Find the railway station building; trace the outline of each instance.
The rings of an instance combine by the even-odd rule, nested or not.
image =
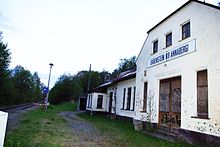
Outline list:
[[[99,103],[103,103],[101,111],[126,117],[133,119],[134,129],[141,130],[145,129],[147,125],[166,133],[175,134],[180,138],[184,139],[189,142],[200,142],[220,144],[220,7],[197,0],[190,0],[184,4],[149,30],[148,35],[137,58],[136,62],[137,68],[135,72],[125,74],[116,80],[100,86],[87,97],[87,110],[96,110]]]
[[[134,121],[138,125],[137,121],[147,122],[158,128],[167,132],[175,133],[187,137],[193,138],[200,136],[201,140],[215,141],[216,137],[220,137],[220,50],[220,7],[196,0],[190,0],[160,22],[148,31],[148,35],[144,43],[136,62],[137,66],[136,81],[136,101]]]

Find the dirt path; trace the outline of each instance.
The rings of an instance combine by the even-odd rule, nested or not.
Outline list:
[[[89,146],[88,147],[96,146],[94,147],[106,147],[111,146],[109,142],[108,137],[104,135],[89,123],[84,120],[83,120],[76,115],[78,113],[82,113],[80,112],[74,111],[76,112],[61,112],[60,115],[66,120],[67,120],[69,128],[72,132],[74,134],[78,136],[79,137],[79,141],[77,146],[85,147]]]

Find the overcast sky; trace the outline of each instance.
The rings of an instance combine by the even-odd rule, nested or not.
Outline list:
[[[14,68],[16,65],[20,65],[33,72],[37,71],[43,83],[47,85],[49,70],[49,63],[53,63],[51,85],[52,86],[60,75],[65,73],[74,75],[79,71],[89,69],[89,64],[92,64],[92,70],[101,71],[105,70],[111,72],[118,67],[120,59],[138,55],[147,35],[147,31],[168,15],[185,3],[188,0],[100,0],[0,0],[0,31],[3,31],[4,42],[8,44],[12,56],[10,68]],[[218,0],[206,0],[206,2],[217,5]]]

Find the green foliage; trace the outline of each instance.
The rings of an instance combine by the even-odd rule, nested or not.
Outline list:
[[[17,104],[29,102],[38,101],[41,96],[41,89],[40,78],[39,78],[37,73],[31,74],[29,70],[24,69],[23,67],[19,65],[14,68],[13,70],[9,70],[9,66],[11,58],[10,55],[11,54],[8,48],[7,49],[7,44],[2,43],[1,31],[0,33],[0,106],[4,106]]]
[[[121,59],[120,60],[119,67],[112,72],[111,77],[111,78],[115,78],[116,77],[122,72],[130,70],[135,70],[136,68],[136,56],[133,56],[129,59],[125,59],[127,58]]]
[[[49,97],[50,102],[54,104],[58,104],[63,102],[67,102],[73,100],[77,100],[77,99],[79,95],[87,93],[88,83],[89,75],[89,71],[81,71],[74,75],[75,76],[67,75],[62,75],[55,84],[55,85],[51,90],[50,95],[50,99]],[[95,71],[91,71],[90,84],[90,89],[92,89],[104,82],[103,79],[103,72],[101,77],[101,75],[99,72]],[[106,73],[107,75],[107,72]]]
[[[69,75],[62,75],[56,83],[54,87],[51,89],[49,101],[54,104],[58,104],[63,102],[67,102],[72,100],[78,96],[82,91],[82,87],[81,87],[79,78],[78,77],[74,77]]]
[[[0,104],[9,103],[10,100],[9,99],[11,96],[11,90],[13,86],[9,79],[9,65],[11,57],[10,56],[11,52],[10,54],[8,47],[7,49],[7,44],[4,44],[1,39],[1,35],[0,36]],[[1,34],[1,31],[0,33]]]

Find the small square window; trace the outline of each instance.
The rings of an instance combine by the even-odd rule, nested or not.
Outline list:
[[[158,40],[157,40],[153,42],[153,53],[159,52],[158,51]]]
[[[172,33],[170,33],[166,35],[166,47],[168,47],[172,45]]]
[[[182,26],[182,39],[184,39],[190,37],[190,22],[187,23],[183,25]]]

